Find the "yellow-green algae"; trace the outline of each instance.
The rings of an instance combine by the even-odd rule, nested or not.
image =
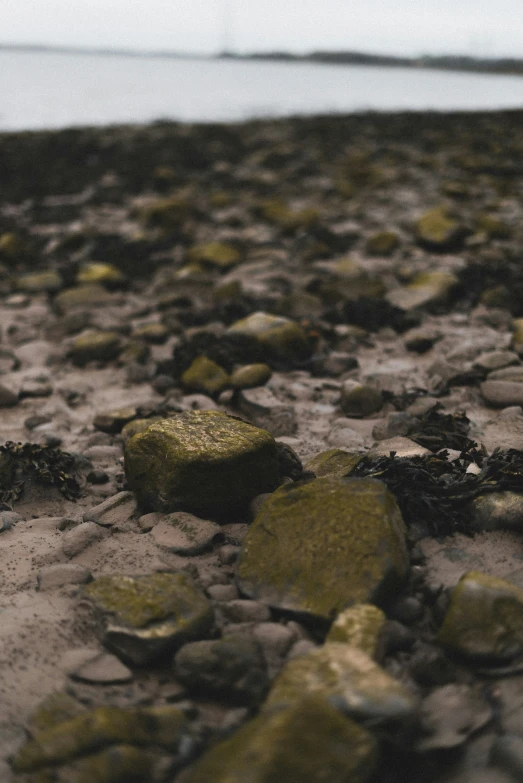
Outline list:
[[[167,340],[169,336],[169,331],[166,326],[160,323],[149,323],[135,328],[130,336],[134,339],[143,340],[147,343],[156,344],[164,344]]]
[[[507,662],[523,654],[523,590],[507,581],[472,570],[463,575],[453,592],[451,602],[438,636],[440,642],[446,646],[461,654],[474,659],[496,661],[500,663]]]
[[[328,642],[321,647],[289,661],[277,677],[262,709],[266,711],[276,707],[287,707],[298,702],[306,695],[318,694],[339,704],[343,712],[358,720],[391,721],[404,721],[412,717],[417,707],[417,700],[403,684],[392,677],[362,650],[344,643]]]
[[[202,514],[219,515],[245,507],[255,495],[274,490],[278,486],[279,476],[276,443],[270,433],[217,411],[192,411],[176,415],[151,426],[128,441],[125,446],[125,469],[130,489],[135,491],[142,505],[153,510],[167,511],[186,510]]]
[[[357,604],[340,613],[332,624],[325,642],[335,642],[344,643],[361,650],[372,658],[377,660],[381,655],[382,651],[383,633],[386,617],[382,610],[371,604]]]
[[[211,748],[189,771],[185,783],[281,783],[365,783],[373,774],[377,764],[377,744],[372,734],[349,719],[342,716],[320,695],[313,695],[285,709],[261,714],[238,731],[230,738]]]
[[[228,329],[229,333],[247,335],[257,340],[268,352],[270,356],[280,359],[293,358],[299,358],[307,355],[310,351],[306,334],[300,325],[290,319],[258,311],[236,322]]]
[[[55,692],[50,694],[42,700],[29,718],[29,729],[31,734],[44,731],[66,721],[76,717],[85,712],[85,708],[71,696],[63,692]]]
[[[244,540],[238,564],[237,576],[242,590],[251,597],[260,599],[274,606],[331,620],[342,610],[356,603],[391,599],[408,572],[408,556],[405,541],[405,526],[395,499],[383,483],[372,479],[344,479],[325,477],[300,485],[285,485],[270,496],[261,507]]]
[[[427,212],[419,218],[416,224],[416,233],[418,241],[422,244],[430,248],[438,250],[446,250],[453,246],[462,233],[462,227],[458,221],[449,216],[448,210],[444,205],[433,209]]]
[[[187,721],[182,712],[174,707],[167,706],[132,709],[123,709],[115,707],[101,707],[84,713],[41,732],[36,733],[32,739],[22,746],[13,759],[12,765],[15,772],[28,772],[52,765],[59,765],[109,746],[123,744],[135,746],[159,746],[171,749],[176,748],[182,737],[187,731]]]
[[[181,380],[185,389],[195,391],[202,392],[209,395],[218,394],[230,385],[230,376],[222,367],[206,356],[202,355],[195,358],[188,369],[182,375]]]
[[[354,454],[338,448],[332,448],[317,454],[306,463],[305,470],[314,473],[318,478],[328,476],[342,478],[350,474],[361,460],[363,455]]]

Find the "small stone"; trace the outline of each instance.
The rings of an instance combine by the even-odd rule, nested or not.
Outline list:
[[[116,358],[120,353],[122,349],[122,344],[120,335],[115,332],[93,332],[83,335],[75,339],[69,349],[69,356],[74,364],[81,367],[92,361],[106,362]]]
[[[103,576],[95,580],[84,589],[85,597],[91,601],[104,623],[103,641],[107,648],[123,659],[137,665],[145,665],[167,652],[178,648],[188,641],[205,637],[209,632],[213,623],[212,607],[201,591],[196,588],[189,576],[183,573],[157,573],[150,575],[133,577],[125,576]]]
[[[405,345],[408,350],[421,354],[425,353],[431,349],[437,341],[441,339],[442,335],[440,331],[424,327],[410,330],[405,336]]]
[[[356,466],[362,459],[362,455],[352,453],[341,449],[334,448],[319,453],[308,462],[304,466],[305,471],[314,473],[317,478],[330,476],[340,478],[350,475]]]
[[[474,362],[474,366],[484,370],[490,373],[490,372],[505,368],[511,365],[519,364],[519,358],[517,354],[511,351],[497,350],[499,351],[490,351],[479,355]],[[520,371],[523,371],[523,367],[520,367]]]
[[[227,602],[235,600],[239,597],[237,588],[233,585],[225,584],[224,585],[216,584],[208,587],[206,591],[208,596],[213,600],[220,602]]]
[[[339,614],[332,625],[326,638],[326,642],[335,642],[347,644],[361,650],[376,661],[383,651],[383,634],[386,621],[386,616],[379,608],[371,604],[357,604],[345,610]]]
[[[471,519],[471,529],[475,531],[484,531],[500,529],[512,529],[518,531],[523,531],[523,494],[509,491],[488,493],[480,495],[473,500],[468,507],[469,515]]]
[[[100,431],[111,434],[115,434],[121,432],[124,426],[137,417],[137,411],[135,407],[129,406],[129,407],[113,410],[109,412],[97,414],[94,419],[93,426]]]
[[[192,411],[179,414],[151,426],[144,432],[131,438],[125,446],[125,469],[130,489],[135,491],[141,504],[160,511],[188,510],[192,513],[219,515],[247,506],[251,499],[262,492],[271,491],[278,485],[279,477],[276,444],[270,434],[256,427],[217,411]]]
[[[361,417],[368,416],[379,411],[383,404],[383,396],[381,391],[374,387],[352,380],[348,380],[343,383],[341,394],[341,406],[343,411],[347,416],[356,418]]]
[[[148,323],[134,329],[131,335],[131,339],[142,340],[148,344],[159,345],[164,344],[168,339],[170,334],[168,328],[164,325],[160,323]]]
[[[15,512],[9,511],[0,511],[0,533],[5,532],[12,529],[17,523],[23,520],[23,517],[19,514]]]
[[[515,405],[523,405],[523,383],[507,380],[493,380],[489,379],[480,385],[480,390],[483,397],[488,403],[497,407],[505,407]]]
[[[38,380],[27,380],[22,385],[19,392],[19,399],[30,398],[50,397],[53,392],[53,386],[49,383]]]
[[[194,642],[183,646],[174,657],[174,672],[176,679],[186,686],[190,691],[207,696],[222,697],[234,703],[245,704],[254,704],[259,703],[267,691],[268,683],[263,656],[259,647],[255,640],[247,634],[225,634],[220,640]]]
[[[18,394],[13,391],[0,383],[0,408],[13,407],[17,405],[19,400]]]
[[[91,284],[93,285],[83,285],[63,290],[54,298],[53,303],[54,307],[59,314],[68,315],[73,311],[78,309],[89,310],[94,307],[99,307],[106,306],[113,301],[113,296],[101,285]]]
[[[328,783],[366,783],[373,775],[378,762],[377,744],[372,734],[349,719],[342,716],[320,695],[314,695],[284,710],[271,713],[262,713],[245,725],[223,742],[214,746],[189,770],[185,783],[238,783],[245,781],[252,783],[274,783],[278,781],[317,783],[326,783],[325,773],[328,769]]]
[[[105,534],[103,528],[93,522],[84,522],[69,530],[65,533],[62,539],[62,548],[65,554],[69,557],[74,557],[82,552],[95,542],[101,539]]]
[[[232,245],[222,242],[210,242],[210,243],[192,246],[188,251],[188,258],[191,262],[196,263],[204,264],[221,270],[225,270],[238,264],[241,260],[241,253]]]
[[[202,392],[209,395],[218,394],[230,385],[230,376],[220,365],[205,356],[199,356],[194,360],[190,366],[183,374],[181,378],[182,383],[185,389],[192,391]]]
[[[163,420],[161,417],[153,417],[145,419],[140,418],[138,419],[134,419],[127,424],[125,424],[121,431],[122,438],[125,444],[135,435],[143,432],[153,424]]]
[[[427,736],[421,738],[416,745],[416,751],[423,752],[454,748],[466,742],[470,735],[480,729],[488,723],[492,716],[492,711],[479,691],[464,684],[448,684],[436,689],[425,698],[422,704],[420,714],[421,731]]]
[[[389,256],[396,250],[400,243],[399,235],[392,231],[381,231],[369,237],[366,244],[366,251],[369,255],[384,256]]]
[[[241,412],[245,415],[257,426],[270,432],[273,437],[286,436],[294,434],[297,428],[296,414],[293,406],[280,402],[272,392],[265,386],[252,389],[245,389],[240,392],[238,398],[238,406]]]
[[[132,672],[115,656],[99,649],[83,647],[72,650],[65,653],[61,661],[61,668],[71,679],[94,684],[113,684],[129,682],[133,677]]]
[[[43,591],[54,589],[71,584],[84,584],[89,582],[92,578],[91,572],[85,567],[79,564],[65,563],[47,565],[38,571],[37,578],[38,590]]]
[[[270,620],[270,611],[268,607],[261,602],[243,599],[237,599],[223,604],[220,608],[223,618],[230,623],[235,623],[264,622]]]
[[[158,524],[164,519],[164,515],[159,512],[154,512],[140,516],[137,523],[139,528],[143,532],[149,532],[154,526]]]
[[[263,386],[269,381],[272,375],[272,369],[266,364],[258,363],[256,364],[251,364],[240,367],[233,372],[230,379],[231,386],[235,389],[248,389]]]
[[[103,527],[110,527],[116,525],[121,525],[130,520],[136,511],[137,507],[136,499],[134,493],[128,491],[124,491],[106,499],[101,503],[84,513],[83,517],[84,523],[93,522]]]
[[[369,450],[368,456],[373,457],[388,456],[394,451],[396,458],[410,458],[430,455],[431,451],[423,447],[408,438],[402,437],[393,437],[381,441]]]
[[[464,234],[463,226],[456,220],[449,216],[448,210],[444,207],[437,207],[422,215],[418,220],[416,224],[416,236],[418,243],[430,250],[443,251],[451,250],[459,246]]]
[[[306,334],[300,325],[290,319],[259,311],[233,324],[228,330],[228,334],[235,334],[244,335],[255,340],[267,354],[268,358],[280,360],[297,360],[305,358],[311,353]]]
[[[424,611],[422,602],[414,596],[406,596],[396,601],[388,613],[392,620],[396,620],[407,626],[413,625],[422,618]]]
[[[64,283],[62,276],[56,271],[48,271],[25,274],[17,279],[15,284],[17,289],[30,294],[39,293],[52,293],[58,291],[63,287]]]
[[[89,472],[86,477],[86,481],[91,484],[96,485],[100,485],[108,483],[110,479],[109,475],[104,470],[96,469]]]
[[[453,273],[445,271],[421,272],[405,287],[394,288],[387,293],[386,298],[389,303],[405,311],[413,310],[417,308],[448,301],[458,286],[459,280]]]
[[[96,262],[89,262],[80,267],[75,281],[80,285],[101,285],[110,288],[121,286],[125,281],[125,276],[117,267],[112,264]]]
[[[239,547],[230,544],[226,544],[220,548],[218,553],[219,557],[221,563],[225,565],[230,565],[234,564],[237,560],[239,553]]]
[[[523,591],[506,581],[478,572],[471,571],[463,575],[452,594],[451,602],[438,635],[440,643],[454,651],[476,662],[488,664],[506,664],[523,654]]]
[[[224,536],[220,526],[211,521],[197,517],[187,512],[176,512],[165,517],[151,529],[151,536],[160,548],[178,554],[188,556],[200,554],[208,549],[212,549],[215,544],[223,541]]]

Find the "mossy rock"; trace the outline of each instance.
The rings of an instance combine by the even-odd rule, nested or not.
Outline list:
[[[188,772],[186,783],[273,783],[279,781],[290,783],[365,783],[373,776],[378,761],[377,744],[372,734],[349,719],[342,716],[321,696],[315,694],[284,710],[261,714],[229,738],[209,750]]]
[[[453,273],[439,270],[418,273],[406,287],[394,288],[388,293],[387,298],[390,303],[406,311],[412,310],[421,307],[442,303],[447,303],[452,297],[459,285],[459,280]]]
[[[134,577],[117,575],[99,577],[84,588],[84,594],[92,603],[104,626],[103,639],[105,645],[125,661],[138,665],[147,664],[169,651],[173,651],[186,642],[205,638],[213,624],[212,607],[201,591],[196,587],[188,575],[181,573],[158,573]]]
[[[129,440],[125,447],[125,469],[130,489],[136,492],[140,503],[148,509],[163,511],[186,510],[202,515],[219,516],[244,509],[255,495],[274,490],[279,482],[277,450],[274,438],[267,432],[223,413],[211,410],[186,412],[157,423]]]
[[[107,362],[112,360],[119,356],[122,350],[123,346],[121,338],[119,334],[115,332],[91,332],[77,337],[72,343],[68,352],[68,356],[74,364],[81,367],[92,361]]]
[[[272,308],[275,314],[284,316],[293,319],[309,319],[322,316],[324,308],[323,302],[318,296],[302,291],[297,291],[279,299]]]
[[[379,658],[383,651],[383,634],[386,621],[386,616],[381,609],[371,604],[357,604],[340,613],[332,624],[325,642],[335,642],[349,645],[357,648],[375,660]]]
[[[306,208],[298,211],[294,211],[283,201],[279,199],[271,199],[260,204],[258,211],[261,217],[267,221],[277,226],[283,231],[287,233],[291,233],[299,229],[310,229],[319,222],[319,210],[312,208]]]
[[[366,251],[369,255],[382,256],[389,256],[399,247],[400,241],[398,234],[392,231],[381,231],[369,237],[366,244]]]
[[[460,654],[479,662],[505,664],[523,655],[523,591],[509,582],[478,572],[472,571],[463,575],[453,592],[451,602],[438,636],[440,643]]]
[[[182,374],[181,379],[182,384],[186,390],[212,395],[218,394],[230,385],[230,377],[226,370],[210,359],[203,355],[194,359],[189,368]]]
[[[238,389],[247,389],[265,385],[270,379],[272,375],[272,370],[267,364],[261,363],[254,363],[237,368],[232,374],[230,378],[230,383],[233,388]]]
[[[523,318],[518,318],[513,320],[512,325],[513,334],[512,339],[512,347],[519,355],[523,355]]]
[[[404,523],[394,497],[381,482],[371,479],[343,479],[326,477],[300,485],[284,485],[265,501],[244,539],[237,570],[237,578],[242,591],[247,595],[279,608],[307,614],[330,622],[339,612],[356,603],[391,600],[407,574],[408,564]]]
[[[186,221],[194,211],[193,205],[187,196],[183,194],[178,194],[170,197],[153,201],[144,207],[139,212],[139,218],[146,227],[159,229],[167,233],[174,231],[183,227]]]
[[[136,363],[141,364],[145,364],[151,356],[151,350],[147,342],[141,339],[132,338],[126,342],[118,356],[118,365],[126,365]]]
[[[121,429],[121,434],[125,444],[129,440],[136,435],[143,432],[151,426],[151,425],[163,420],[161,416],[144,419],[142,418],[133,420],[128,423]]]
[[[366,384],[362,384],[353,380],[349,380],[344,383],[342,387],[340,404],[343,411],[348,417],[358,418],[368,416],[378,412],[382,408],[384,401],[383,393],[378,389],[373,386]]]
[[[431,250],[440,251],[447,251],[459,248],[465,232],[463,226],[456,220],[450,216],[448,210],[444,207],[437,207],[427,212],[419,218],[416,224],[416,237],[419,244]]]
[[[101,707],[81,714],[71,719],[38,733],[17,751],[12,763],[15,772],[30,772],[46,766],[64,764],[87,754],[95,752],[109,746],[123,744],[140,747],[155,746],[176,749],[181,739],[188,734],[186,718],[180,710],[170,706],[133,709],[123,709],[115,707]]]
[[[103,286],[96,284],[86,284],[62,290],[53,300],[53,306],[59,314],[66,314],[77,309],[87,309],[105,306],[113,302],[113,296]]]
[[[158,758],[157,750],[147,750],[126,745],[116,745],[93,755],[82,758],[64,768],[58,770],[58,779],[55,783],[68,783],[72,780],[76,783],[140,783],[157,779],[156,770]]]
[[[344,643],[329,641],[321,647],[288,662],[274,682],[263,708],[265,712],[277,707],[284,708],[300,701],[306,695],[319,694],[338,706],[343,714],[359,721],[396,724],[407,721],[414,716],[417,706],[417,700],[402,683],[394,679],[362,650]]]
[[[169,331],[166,326],[160,323],[150,323],[135,328],[130,336],[134,339],[143,341],[146,343],[162,345],[169,339]]]
[[[24,256],[25,252],[25,248],[24,243],[17,233],[13,232],[5,232],[0,235],[0,260],[7,262],[13,262]]]
[[[58,272],[52,271],[43,271],[45,272],[30,273],[17,278],[15,286],[17,290],[30,294],[41,293],[52,293],[58,291],[63,287],[64,283],[62,276]]]
[[[137,409],[133,406],[117,409],[102,413],[98,413],[93,420],[93,426],[100,431],[112,434],[120,433],[125,425],[129,423],[138,416]]]
[[[85,712],[85,707],[67,693],[61,692],[53,692],[43,699],[31,715],[29,721],[29,730],[32,735],[43,732],[65,722],[77,717]]]
[[[298,323],[290,319],[259,311],[234,323],[228,330],[227,334],[238,334],[253,338],[270,358],[281,360],[299,360],[309,356],[311,349],[305,331]]]
[[[190,262],[200,264],[207,265],[214,268],[225,270],[240,263],[242,257],[240,251],[232,245],[224,242],[212,242],[205,244],[196,245],[188,249],[188,257]]]
[[[81,266],[76,277],[76,281],[79,285],[92,284],[96,284],[104,286],[108,288],[120,287],[124,284],[126,279],[122,272],[113,264],[96,262],[91,262]]]
[[[331,477],[342,478],[349,475],[361,460],[363,455],[354,454],[338,448],[333,448],[328,450],[321,452],[307,462],[305,466],[306,471],[314,473],[317,478],[330,476]]]
[[[485,234],[490,238],[495,239],[510,239],[512,232],[511,226],[507,223],[499,218],[494,217],[490,215],[481,215],[477,221],[477,230]]]

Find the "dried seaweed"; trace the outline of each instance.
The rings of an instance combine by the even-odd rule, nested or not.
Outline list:
[[[31,480],[43,486],[56,487],[66,499],[75,499],[80,494],[80,486],[75,475],[75,464],[73,455],[54,447],[28,443],[20,443],[8,442],[0,446],[0,508],[10,508],[14,502],[20,498],[23,492],[25,481]]]
[[[441,536],[457,532],[470,532],[470,520],[467,507],[472,500],[478,496],[489,492],[512,491],[523,492],[523,451],[513,449],[506,451],[496,450],[488,457],[476,448],[472,448],[462,453],[456,461],[447,461],[445,452],[436,455],[408,458],[397,458],[393,451],[389,457],[364,457],[351,473],[351,477],[372,477],[383,481],[395,496],[407,526],[415,526],[422,521],[433,535]],[[466,472],[472,462],[480,467],[480,473]]]

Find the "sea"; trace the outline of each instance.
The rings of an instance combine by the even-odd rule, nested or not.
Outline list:
[[[406,110],[466,111],[523,108],[523,77],[413,68],[233,60],[68,53],[2,49],[0,53],[0,131],[60,128],[75,126],[138,123],[165,120],[196,122],[221,122],[300,115]]]

